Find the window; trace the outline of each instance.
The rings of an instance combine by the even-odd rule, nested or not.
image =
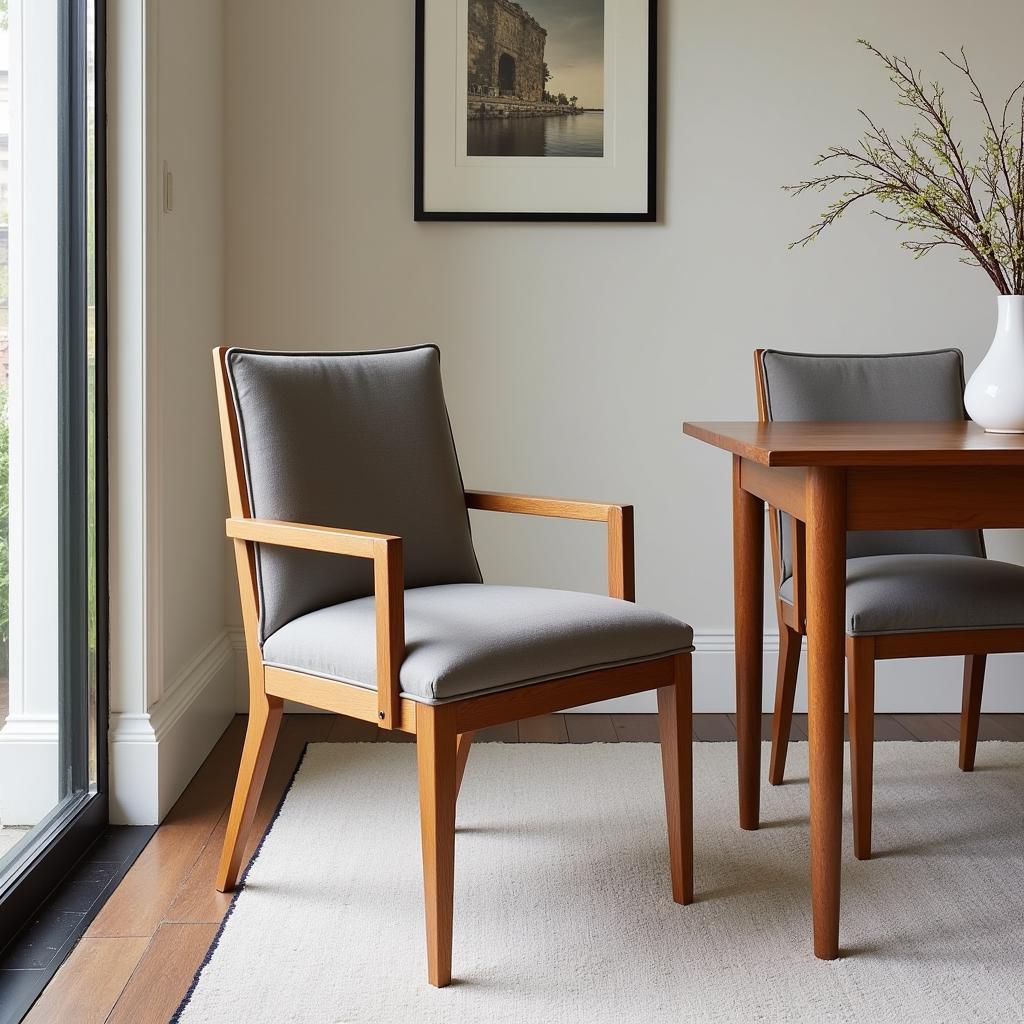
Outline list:
[[[103,0],[0,0],[0,945],[7,940],[106,823],[106,571],[104,173],[103,88]]]

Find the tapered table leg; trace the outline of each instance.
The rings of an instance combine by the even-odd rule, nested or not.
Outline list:
[[[734,588],[736,667],[736,698],[740,826],[744,829],[753,830],[759,827],[760,760],[762,691],[764,578],[764,502],[740,487],[741,458],[733,458]]]
[[[806,485],[807,563],[808,711],[812,903],[815,956],[824,960],[838,957],[842,824],[843,742],[845,607],[846,481],[844,469],[810,468]]]

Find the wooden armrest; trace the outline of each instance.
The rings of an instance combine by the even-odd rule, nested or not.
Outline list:
[[[621,510],[624,506],[579,501],[556,498],[484,491],[465,491],[467,506],[472,509],[569,519],[607,522],[615,510]]]
[[[389,535],[280,521],[244,518],[229,518],[226,522],[226,531],[228,536],[236,539],[267,544],[370,559],[375,558],[380,547],[389,543],[400,542],[401,538]]]
[[[633,506],[596,503],[546,497],[481,491],[465,491],[467,507],[471,509],[578,520],[604,522],[608,523],[608,596],[631,601],[635,600]]]
[[[376,616],[376,663],[379,724],[391,730],[400,723],[399,670],[405,654],[404,615],[404,572],[402,539],[397,536],[277,521],[245,518],[229,518],[226,522],[226,534],[238,542],[259,543],[369,559],[374,562],[374,589]]]

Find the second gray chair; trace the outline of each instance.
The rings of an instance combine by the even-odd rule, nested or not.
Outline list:
[[[854,850],[859,859],[871,858],[871,836],[875,661],[882,658],[958,655],[965,657],[960,743],[960,769],[971,772],[975,758],[986,657],[994,651],[1024,650],[1024,567],[987,559],[980,530],[930,530],[926,531],[850,531],[847,542],[846,643],[854,816]],[[959,350],[880,355],[831,356],[763,350],[754,353],[760,421],[948,421],[965,419],[963,357]],[[773,509],[770,524],[780,636],[780,646],[769,780],[778,786],[783,780],[802,639],[806,631],[803,584],[804,525]]]

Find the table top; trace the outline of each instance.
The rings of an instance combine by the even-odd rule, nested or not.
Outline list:
[[[765,466],[921,466],[925,465],[976,466],[1024,466],[1024,434],[999,434],[986,432],[974,422],[773,422],[736,421],[683,423],[684,433],[699,440]]]

